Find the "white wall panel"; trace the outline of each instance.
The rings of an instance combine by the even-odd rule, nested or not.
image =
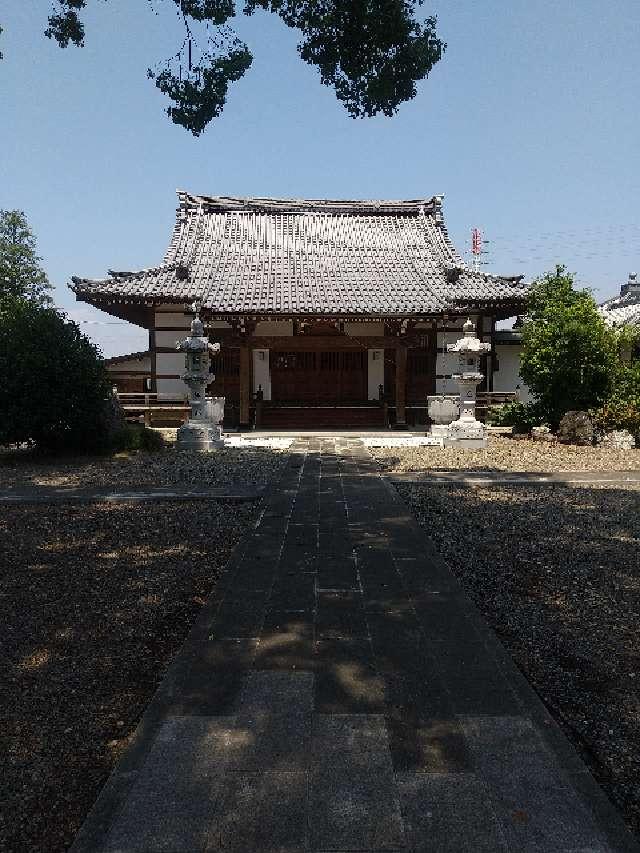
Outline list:
[[[184,339],[188,330],[183,332],[177,331],[163,331],[157,330],[155,334],[155,341],[156,347],[168,347],[174,349],[176,348],[176,341]]]
[[[185,354],[177,352],[175,353],[156,353],[156,370],[157,374],[182,374],[185,370]]]
[[[379,386],[384,384],[384,350],[380,349],[368,349],[368,400],[379,400]]]
[[[157,378],[157,388],[158,400],[183,400],[187,397],[188,390],[185,384],[180,379],[165,379]]]
[[[264,400],[271,400],[271,381],[270,372],[269,349],[255,349],[253,352],[253,392],[255,393],[261,385]]]
[[[520,346],[496,344],[496,351],[499,369],[493,371],[493,391],[512,392],[519,386],[520,399],[524,402],[530,401],[532,396],[530,391],[520,376]]]

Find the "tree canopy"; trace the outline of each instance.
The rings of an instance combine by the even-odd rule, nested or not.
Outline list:
[[[527,318],[523,328],[523,344],[520,373],[534,395],[544,417],[555,427],[565,412],[572,410],[588,410],[602,405],[609,394],[619,361],[619,344],[616,334],[607,327],[594,299],[588,291],[574,289],[572,275],[561,265],[535,282],[529,298]]]
[[[97,348],[81,333],[79,327],[54,309],[10,294],[0,299],[0,443],[18,443],[30,441],[47,450],[73,449],[86,450],[103,440],[105,429],[105,401],[108,397],[109,387],[104,363]]]
[[[302,33],[297,52],[304,61],[318,68],[322,83],[331,87],[352,117],[370,117],[380,113],[392,116],[402,103],[416,96],[416,82],[426,78],[447,47],[437,34],[435,16],[421,17],[417,13],[424,0],[260,0],[247,0],[240,12],[249,16],[259,8],[275,14],[289,27]],[[238,13],[235,0],[155,0],[174,4],[184,27],[184,40],[174,56],[148,71],[148,76],[172,103],[166,110],[172,121],[198,136],[224,108],[230,83],[239,80],[251,66],[253,57],[247,45],[240,40],[229,23]],[[93,0],[53,0],[54,6],[44,34],[63,47],[84,45],[85,31],[82,13]],[[196,32],[197,27],[205,27],[205,35],[199,39]]]
[[[25,214],[18,210],[0,210],[0,296],[10,296],[23,298],[43,305],[52,303],[48,292],[51,288],[46,274],[40,265],[41,259],[37,254],[35,237],[28,224]]]

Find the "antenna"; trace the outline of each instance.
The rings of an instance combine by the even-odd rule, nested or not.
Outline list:
[[[489,244],[490,241],[483,239],[483,233],[480,229],[473,227],[471,234],[471,250],[473,258],[473,272],[480,272],[480,265],[486,265],[486,262],[480,260],[480,256],[488,253],[483,247],[485,244]]]
[[[471,233],[472,237],[471,242],[472,246],[473,264],[473,271],[478,273],[480,265],[480,255],[482,251],[482,234],[480,230],[474,227]]]

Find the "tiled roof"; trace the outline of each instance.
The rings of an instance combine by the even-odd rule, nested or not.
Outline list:
[[[629,281],[622,286],[620,296],[608,300],[601,304],[600,309],[608,324],[617,326],[628,325],[640,326],[640,283],[638,283],[636,274],[632,273],[629,277]]]
[[[449,240],[442,214],[442,197],[407,201],[330,201],[196,196],[180,191],[175,229],[163,263],[154,268],[132,272],[111,272],[106,280],[73,279],[71,287],[79,298],[96,304],[108,302],[189,302],[196,298],[213,314],[297,315],[302,314],[404,316],[489,307],[521,309],[528,290],[519,277],[499,277],[468,270]]]
[[[128,361],[142,361],[146,358],[150,358],[150,350],[141,351],[113,356],[104,360],[104,365],[109,366],[116,365]]]

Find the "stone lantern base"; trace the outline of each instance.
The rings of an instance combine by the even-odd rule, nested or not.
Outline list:
[[[206,422],[189,421],[178,429],[177,434],[177,450],[192,450],[209,452],[224,446],[220,427]]]
[[[444,438],[444,447],[456,447],[464,449],[482,449],[487,447],[486,430],[484,424],[474,419],[460,419],[450,424],[448,428],[448,433]]]
[[[443,438],[443,447],[454,447],[471,450],[476,449],[483,449],[487,447],[487,438],[464,438],[450,437],[451,436]]]
[[[206,397],[201,410],[202,414],[198,417],[192,418],[177,430],[177,450],[193,450],[205,452],[210,452],[225,446],[222,437],[221,423],[223,418],[225,397]]]

